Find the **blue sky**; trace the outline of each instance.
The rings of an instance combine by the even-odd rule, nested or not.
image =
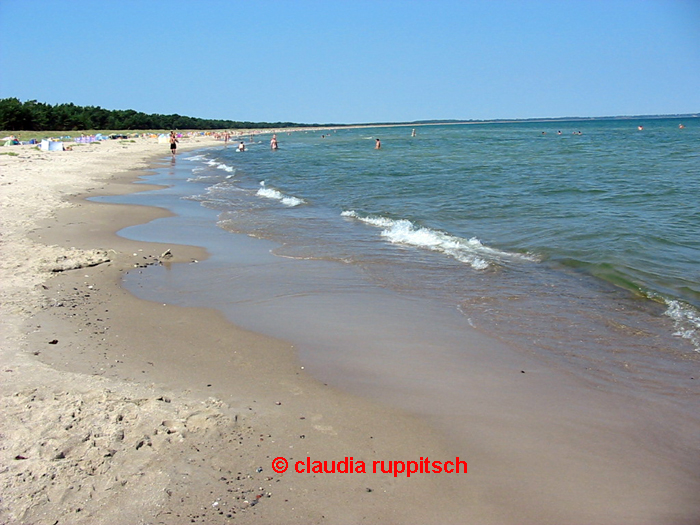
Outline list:
[[[315,123],[356,123],[437,119],[482,119],[692,113],[700,111],[700,0],[427,0],[423,1],[361,0],[195,0],[45,1],[0,0],[0,98],[12,97],[55,104],[63,102],[156,113],[239,120]]]

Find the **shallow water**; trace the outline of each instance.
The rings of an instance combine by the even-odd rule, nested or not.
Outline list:
[[[686,375],[682,363],[697,359],[700,295],[700,151],[700,123],[690,119],[681,130],[676,119],[645,121],[641,132],[636,121],[599,121],[418,127],[416,138],[404,127],[311,132],[280,136],[281,150],[269,151],[266,137],[257,137],[242,154],[231,148],[214,149],[188,159],[191,166],[178,166],[179,178],[188,172],[190,189],[182,194],[218,212],[221,228],[279,242],[278,256],[338,261],[355,266],[375,285],[439,301],[458,308],[474,326],[531,351],[605,374],[626,375],[630,369],[652,373]],[[374,136],[382,137],[383,150],[374,151]]]
[[[350,287],[377,287],[460,311],[468,324],[514,347],[571,369],[598,385],[628,386],[642,382],[664,396],[693,388],[700,357],[700,161],[700,121],[663,119],[643,121],[605,121],[481,124],[418,127],[415,138],[407,127],[350,129],[279,134],[280,150],[270,151],[267,135],[252,137],[244,153],[231,146],[210,149],[180,157],[148,181],[175,186],[142,198],[167,208],[197,202],[203,209],[187,206],[188,215],[210,211],[208,226],[275,242],[271,249],[278,257],[333,262],[353,268],[357,277]],[[333,295],[339,285],[332,281],[319,285]],[[382,139],[383,149],[373,150],[375,136]]]
[[[144,299],[221,309],[235,324],[293,342],[305,367],[325,382],[414,411],[445,430],[460,448],[468,441],[472,451],[490,448],[496,434],[520,430],[532,453],[528,459],[512,455],[523,470],[508,473],[514,491],[523,491],[523,476],[539,467],[544,478],[563,465],[590,490],[620,495],[644,473],[671,487],[681,479],[689,491],[697,490],[696,470],[687,471],[700,426],[697,408],[700,355],[697,350],[697,220],[697,151],[673,133],[699,132],[690,122],[680,131],[675,121],[646,122],[643,137],[631,123],[575,123],[584,135],[572,135],[564,123],[502,125],[421,127],[414,139],[406,127],[279,135],[281,150],[269,151],[266,137],[257,137],[242,154],[223,146],[181,156],[160,166],[145,182],[166,185],[167,189],[109,199],[171,208],[178,216],[126,229],[120,234],[137,239],[203,245],[213,256],[200,264],[154,267],[126,276],[125,286]],[[550,454],[554,447],[589,451],[580,462]],[[631,507],[662,501],[641,489]],[[565,490],[567,481],[554,475],[551,490]],[[374,135],[381,132],[383,150],[373,151]],[[554,420],[561,435],[550,435],[549,422]],[[503,482],[478,478],[485,485]]]

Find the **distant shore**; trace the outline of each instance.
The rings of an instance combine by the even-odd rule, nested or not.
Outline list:
[[[399,122],[333,124],[317,124],[309,125],[305,124],[289,127],[242,129],[228,129],[234,137],[247,135],[252,132],[256,134],[269,134],[302,131],[318,131],[351,128],[396,127],[449,125],[514,123],[547,123],[603,121],[676,119],[693,119],[700,118],[700,113],[687,113],[689,114],[600,116],[588,117],[543,117],[502,119],[435,119]],[[98,130],[76,131],[4,131],[0,130],[2,136],[17,136],[22,140],[40,137],[76,137],[86,134],[102,133],[107,134],[123,134],[131,136],[150,136],[171,131],[172,130]],[[224,133],[225,129],[212,131],[192,130],[177,130],[178,132],[192,136],[196,135],[210,137],[217,133]]]

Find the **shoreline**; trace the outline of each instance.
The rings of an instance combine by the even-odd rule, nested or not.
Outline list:
[[[2,184],[7,187],[3,228],[3,380],[0,406],[5,424],[1,443],[3,454],[1,520],[11,523],[214,523],[255,521],[295,523],[410,522],[488,522],[491,513],[464,492],[464,479],[441,476],[405,478],[374,474],[332,475],[275,474],[270,463],[276,457],[340,460],[349,455],[357,459],[411,460],[421,456],[450,457],[439,436],[416,418],[337,391],[302,373],[290,344],[239,329],[212,310],[147,303],[129,294],[118,284],[124,272],[139,265],[158,263],[161,254],[170,248],[173,256],[165,264],[190,262],[207,256],[201,248],[129,241],[114,234],[123,227],[168,214],[162,209],[88,202],[90,196],[149,189],[131,184],[145,167],[168,156],[163,145],[104,145],[60,153],[24,150],[20,156],[2,160]],[[178,149],[197,148],[218,143],[200,141]]]

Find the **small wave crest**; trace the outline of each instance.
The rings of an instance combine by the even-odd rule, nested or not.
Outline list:
[[[354,211],[343,211],[341,216],[353,218],[370,225],[382,228],[381,236],[392,243],[408,245],[443,253],[478,270],[485,270],[492,264],[496,264],[507,258],[515,258],[530,259],[529,257],[517,254],[500,251],[484,245],[476,237],[465,239],[425,227],[417,226],[409,220],[404,219],[396,220],[383,217],[371,216],[362,217]]]
[[[201,183],[218,183],[221,179],[221,175],[206,169],[204,168],[198,170],[196,169],[192,170],[192,176],[187,179],[188,182]],[[224,180],[228,181],[234,178],[235,174],[235,169],[230,174],[225,176]]]
[[[265,181],[260,181],[260,187],[255,195],[262,197],[279,201],[283,204],[289,207],[295,207],[304,204],[305,200],[292,196],[288,196],[277,190],[265,187]]]
[[[222,163],[216,160],[210,160],[206,162],[206,164],[217,169],[231,173],[235,172],[235,168],[224,163]]]
[[[202,154],[199,154],[188,157],[185,157],[184,161],[185,160],[193,162],[200,161],[201,161],[207,158],[206,155]]]
[[[691,306],[681,301],[677,300],[663,299],[668,309],[663,313],[674,321],[676,331],[673,336],[681,337],[690,341],[698,352],[700,349],[700,312]]]

